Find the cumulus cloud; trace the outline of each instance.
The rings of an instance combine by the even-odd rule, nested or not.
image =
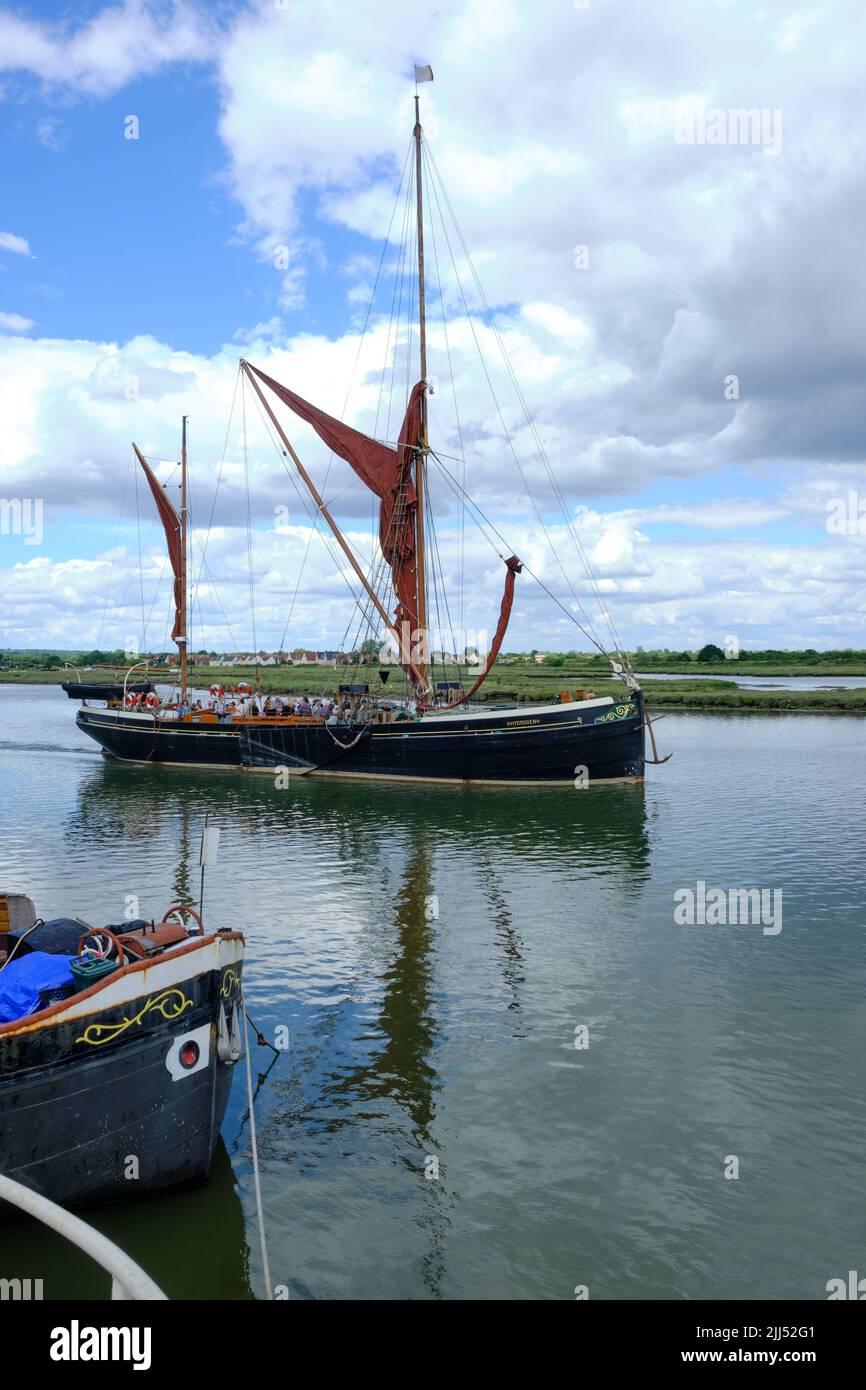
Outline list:
[[[126,0],[120,5],[110,5],[77,26],[60,19],[48,23],[34,20],[19,14],[0,13],[0,72],[28,73],[52,87],[62,88],[71,92],[103,97],[123,89],[128,83],[176,62],[203,62],[213,55],[213,33],[204,8],[183,4],[164,6],[149,5],[139,0]]]
[[[28,256],[32,255],[28,241],[24,238],[18,235],[4,231],[0,231],[0,251],[5,251],[20,255]]]
[[[5,311],[0,311],[0,329],[6,330],[10,333],[21,333],[26,332],[34,326],[34,321],[19,314]]]
[[[864,57],[851,36],[861,12],[855,0],[793,11],[785,0],[686,7],[677,0],[572,6],[559,0],[447,0],[417,13],[410,38],[399,0],[366,0],[362,23],[338,0],[255,3],[213,21],[203,8],[125,3],[73,24],[0,17],[0,68],[28,72],[50,87],[100,97],[173,63],[206,62],[218,88],[226,183],[239,208],[237,234],[253,254],[282,267],[282,309],[303,308],[311,264],[345,287],[345,331],[285,335],[282,318],[237,330],[246,355],[326,409],[386,438],[394,436],[405,397],[387,398],[392,373],[403,389],[416,373],[417,338],[390,339],[386,303],[377,299],[363,342],[359,331],[411,139],[411,63],[431,60],[437,80],[423,89],[422,114],[431,157],[427,203],[430,372],[438,378],[430,425],[442,461],[542,578],[563,587],[537,514],[565,546],[557,490],[571,511],[583,500],[580,526],[620,625],[634,641],[687,645],[746,627],[759,640],[821,646],[849,637],[863,621],[862,541],[825,535],[826,502],[840,487],[862,487],[866,353],[859,321],[866,208],[859,123]],[[187,413],[203,481],[222,473],[213,555],[230,613],[243,627],[246,473],[253,521],[264,536],[256,562],[263,607],[282,614],[310,539],[306,517],[255,413],[246,465],[235,419],[221,457],[238,362],[236,345],[204,359],[144,337],[128,343],[0,343],[0,408],[4,422],[3,488],[24,488],[37,478],[51,507],[106,512],[130,436],[159,457],[171,457],[180,413]],[[681,118],[716,109],[781,111],[784,137],[772,158],[758,143],[682,142]],[[296,639],[335,638],[350,606],[323,542],[314,541],[306,574],[316,601],[297,607]],[[370,553],[369,499],[302,425],[289,431],[362,550]],[[466,550],[466,579],[479,615],[498,605],[499,568],[481,543]],[[464,550],[451,487],[434,465],[443,565],[456,576]],[[13,579],[19,603],[25,583],[104,587],[102,571],[58,571],[27,558]],[[513,640],[536,645],[539,599],[522,583]],[[546,643],[574,646],[565,618],[546,618]],[[269,518],[284,503],[293,517],[289,533],[270,537]],[[435,172],[440,172],[466,239],[459,240]],[[496,312],[497,331],[486,319],[473,268]],[[535,425],[527,423],[508,366],[516,370]],[[384,270],[397,261],[398,217]]]

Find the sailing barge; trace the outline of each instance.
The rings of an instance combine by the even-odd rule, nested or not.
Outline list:
[[[431,532],[428,467],[441,461],[429,442],[424,240],[422,131],[417,92],[413,129],[420,378],[411,391],[396,446],[378,440],[325,413],[245,359],[239,369],[277,439],[284,462],[290,459],[319,519],[326,524],[360,586],[359,608],[388,635],[404,672],[404,701],[384,700],[362,682],[341,687],[340,711],[329,719],[306,716],[269,717],[242,709],[193,709],[190,704],[187,659],[187,499],[186,420],[183,424],[180,512],[174,507],[138,447],[133,446],[163,522],[174,579],[175,620],[172,635],[180,653],[180,697],[169,703],[108,700],[104,708],[82,703],[77,725],[114,758],[137,763],[264,770],[317,775],[488,783],[565,783],[642,779],[645,765],[645,731],[653,738],[642,691],[622,651],[609,658],[625,689],[619,697],[563,692],[558,702],[492,707],[470,703],[494,665],[507,629],[518,575],[525,569],[518,556],[499,553],[504,565],[504,587],[497,627],[485,661],[471,684],[434,681],[429,641],[430,573],[427,539]],[[310,425],[335,456],[344,460],[379,503],[379,561],[366,573],[277,418],[272,397]],[[380,592],[373,580],[373,571],[384,575],[387,592]],[[433,80],[429,67],[417,71],[417,80]],[[609,655],[593,634],[587,632],[602,655]],[[580,611],[580,599],[560,562]],[[561,602],[559,609],[586,631]]]
[[[233,1064],[242,1056],[242,969],[244,938],[237,931],[206,932],[195,912],[185,906],[171,907],[158,922],[135,921],[96,929],[77,919],[37,920],[32,902],[22,895],[0,894],[0,1172],[62,1204],[114,1201],[208,1176],[231,1086]]]

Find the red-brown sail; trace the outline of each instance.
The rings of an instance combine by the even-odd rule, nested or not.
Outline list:
[[[411,640],[418,627],[418,579],[416,557],[416,519],[417,497],[411,475],[411,467],[420,436],[423,382],[417,383],[412,391],[396,449],[381,443],[325,413],[249,363],[250,368],[291,410],[310,424],[330,449],[346,461],[361,480],[381,500],[379,534],[382,552],[391,568],[395,592],[398,601],[394,624],[402,635],[407,629]]]
[[[170,640],[175,641],[182,634],[182,555],[181,522],[178,514],[137,446],[132,445],[144,473],[153,496],[165,532],[168,554],[174,576],[174,594],[175,618]]]

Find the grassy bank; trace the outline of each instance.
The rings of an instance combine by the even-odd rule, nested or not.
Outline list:
[[[644,688],[651,711],[666,708],[696,711],[738,710],[866,713],[866,689],[827,691],[801,690],[740,690],[731,679],[695,680],[685,675],[682,679],[654,680]],[[260,667],[257,680],[251,668],[195,668],[192,674],[195,689],[205,689],[212,684],[230,686],[246,680],[265,693],[303,694],[331,694],[340,682],[366,680],[374,692],[399,694],[401,687],[400,671],[393,669],[386,685],[380,683],[377,666],[360,675],[354,668],[335,668],[320,666]],[[622,695],[622,684],[596,676],[583,664],[561,667],[495,666],[476,699],[490,703],[513,701],[520,703],[558,700],[561,691],[591,687],[599,695]],[[70,673],[39,670],[0,671],[0,683],[21,684],[60,684]],[[111,671],[81,672],[83,680],[94,682],[111,679]],[[160,684],[167,677],[155,677]]]

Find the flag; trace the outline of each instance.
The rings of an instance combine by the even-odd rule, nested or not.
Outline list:
[[[415,78],[416,84],[428,81],[433,81],[433,73],[431,65],[415,66],[415,67]]]

